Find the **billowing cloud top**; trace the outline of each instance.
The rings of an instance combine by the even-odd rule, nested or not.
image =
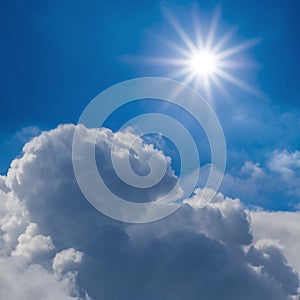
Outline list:
[[[0,177],[0,224],[1,228],[0,285],[0,298],[13,300],[40,299],[133,299],[153,300],[210,299],[277,300],[292,299],[297,293],[299,281],[298,275],[288,264],[279,245],[273,241],[265,239],[253,242],[250,218],[239,200],[227,198],[220,194],[209,205],[202,209],[197,207],[199,193],[196,189],[194,196],[186,201],[178,211],[163,220],[143,225],[133,225],[117,222],[106,217],[93,208],[80,191],[73,173],[71,151],[72,141],[75,125],[62,125],[54,130],[43,133],[25,145],[22,156],[13,161],[6,177]],[[176,181],[176,177],[170,167],[163,181],[155,188],[142,193],[134,191],[118,181],[107,160],[110,155],[111,142],[115,134],[107,129],[102,129],[97,141],[97,162],[107,180],[107,184],[132,201],[153,201],[173,186]],[[149,152],[157,151],[152,147],[137,143],[133,161],[140,174],[147,173]],[[85,129],[85,133],[82,137],[82,143],[89,142],[89,130]]]

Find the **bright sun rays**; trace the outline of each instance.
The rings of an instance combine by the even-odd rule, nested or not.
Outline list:
[[[189,69],[188,72],[190,72],[194,74],[194,76],[209,76],[214,73],[217,67],[217,59],[215,55],[214,54],[204,50],[203,50],[192,54],[187,60],[187,65]]]
[[[248,62],[248,64],[235,58],[248,48],[256,45],[259,39],[255,39],[236,45],[232,45],[228,46],[235,30],[230,31],[217,38],[218,25],[220,17],[220,8],[216,9],[209,27],[208,32],[202,32],[198,18],[194,18],[194,27],[195,35],[193,39],[183,28],[170,12],[166,12],[166,16],[178,35],[181,41],[180,45],[176,44],[164,38],[161,40],[169,47],[173,49],[175,53],[174,57],[157,57],[152,59],[152,62],[168,65],[174,67],[174,71],[169,74],[169,77],[181,80],[185,84],[190,85],[203,92],[207,98],[211,98],[212,87],[218,88],[224,94],[228,94],[224,85],[224,80],[229,82],[254,94],[260,94],[245,82],[233,75],[232,71],[238,68],[250,67]]]

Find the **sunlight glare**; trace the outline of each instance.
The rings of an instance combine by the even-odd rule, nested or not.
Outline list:
[[[189,66],[196,77],[197,76],[199,75],[204,76],[209,76],[215,72],[217,65],[217,61],[215,56],[211,53],[207,51],[199,51],[201,52],[194,53],[190,58],[188,62]]]
[[[150,62],[169,65],[177,68],[168,75],[171,77],[178,77],[187,85],[192,84],[196,89],[200,88],[207,98],[211,99],[211,88],[213,85],[225,95],[228,94],[222,80],[227,81],[256,95],[260,96],[261,94],[235,75],[230,72],[245,65],[240,58],[235,60],[235,56],[258,43],[260,39],[254,39],[238,44],[228,45],[231,37],[236,30],[230,30],[221,35],[217,33],[218,23],[220,16],[220,8],[217,8],[212,18],[211,25],[206,34],[200,31],[201,27],[195,14],[195,31],[196,35],[193,39],[187,34],[183,28],[169,11],[166,11],[166,16],[182,41],[182,46],[166,39],[160,39],[169,47],[175,51],[176,56],[170,57],[159,57],[151,58]]]

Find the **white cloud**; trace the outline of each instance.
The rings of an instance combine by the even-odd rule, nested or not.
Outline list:
[[[288,260],[288,261],[298,272],[300,275],[300,261],[299,257],[300,249],[300,240],[299,236],[300,220],[300,212],[277,212],[257,211],[255,212],[251,212],[252,225],[252,229],[255,240],[265,239],[267,238],[279,241]]]
[[[78,251],[77,252],[74,248],[70,248],[62,251],[56,254],[53,260],[53,262],[52,267],[55,273],[60,274],[73,270],[76,266],[82,262],[83,254],[82,252]]]
[[[218,193],[212,202],[207,207],[198,210],[198,218],[202,219],[201,227],[201,231],[209,236],[227,243],[241,245],[251,243],[252,237],[249,231],[250,227],[248,215],[243,209],[243,206],[239,199],[233,199],[226,197],[221,193]],[[196,189],[195,194],[184,202],[196,209],[198,208],[198,203],[201,202],[200,195],[200,189]]]
[[[246,161],[241,170],[241,174],[249,177],[252,179],[262,178],[265,175],[263,170],[258,163],[254,164],[253,162]]]
[[[267,207],[273,209],[279,209],[283,210],[296,208],[299,202],[300,188],[300,151],[289,152],[285,150],[281,151],[277,150],[270,154],[265,164],[261,165],[251,162],[245,162],[241,169],[231,174],[229,173],[225,174],[220,190],[225,194],[230,196],[234,195],[242,199],[244,203],[250,204],[256,206]]]
[[[0,237],[1,245],[0,249],[1,249],[0,253],[4,254],[8,254],[14,249],[17,244],[17,240],[20,234],[24,232],[25,229],[29,222],[28,213],[24,206],[20,202],[17,198],[10,193],[6,194],[0,191],[0,225],[1,233]]]
[[[269,167],[271,171],[276,172],[280,175],[282,180],[283,184],[282,184],[290,194],[294,193],[298,196],[300,196],[300,151],[289,152],[286,150],[280,151],[276,150],[272,155],[269,162]]]
[[[38,249],[39,253],[51,248],[50,239],[55,247],[56,254],[53,260],[53,270],[47,270],[47,264],[42,262],[38,265],[32,263],[20,270],[16,270],[13,276],[2,274],[3,281],[14,282],[16,274],[30,272],[32,281],[53,280],[53,292],[63,290],[68,297],[78,297],[81,290],[87,290],[93,299],[125,299],[141,299],[145,300],[160,299],[168,300],[199,299],[288,300],[298,287],[298,277],[287,264],[281,250],[276,244],[260,243],[253,244],[249,216],[238,199],[231,199],[218,193],[216,200],[203,209],[199,209],[196,204],[199,200],[199,191],[180,209],[172,215],[160,221],[142,225],[131,225],[117,222],[107,218],[94,209],[81,193],[74,177],[71,159],[71,146],[74,129],[74,125],[65,125],[35,138],[24,147],[24,155],[14,161],[5,181],[11,191],[9,197],[18,203],[19,214],[25,220],[21,231],[19,235],[11,234],[15,252],[36,256],[33,249]],[[110,163],[110,149],[114,135],[110,130],[103,129],[99,132],[96,148],[96,158],[99,165],[104,167],[103,175],[113,190],[126,196],[133,201],[148,201],[156,199],[172,187],[176,178],[170,168],[163,182],[154,189],[139,191],[128,188],[118,181]],[[153,150],[144,146],[140,143],[135,151],[139,172],[146,172],[148,168],[148,152]],[[249,177],[249,171],[256,178],[263,176],[258,165],[247,165],[244,170]],[[93,142],[90,130],[82,129],[82,143]],[[11,259],[21,259],[21,256],[10,257],[11,252],[1,259],[9,265]],[[6,224],[14,213],[12,208],[11,212],[2,214]],[[37,288],[31,287],[38,299],[42,299],[38,285]],[[37,224],[39,230],[32,230],[32,223]],[[38,274],[37,269],[51,277]],[[75,290],[76,280],[80,288]],[[40,234],[43,238],[35,239]],[[59,296],[50,299],[60,299]]]
[[[35,255],[40,255],[48,252],[54,249],[54,244],[53,246],[52,240],[50,236],[45,236],[38,234],[38,226],[34,223],[30,223],[27,227],[24,233],[18,237],[18,243],[15,249],[12,253],[12,256],[20,256],[24,257],[30,261]]]
[[[35,264],[28,265],[18,259],[13,257],[7,258],[0,257],[0,299],[19,300],[30,300],[34,299],[53,300],[79,300],[76,289],[76,287],[59,280],[55,276],[39,265]]]
[[[281,248],[279,244],[275,241],[269,239],[263,240],[259,240],[251,246],[247,254],[251,261],[254,266],[259,266],[262,274],[266,273],[265,274],[273,279],[280,284],[287,294],[296,294],[299,281],[299,277],[295,276],[295,272],[287,263]]]
[[[13,138],[12,137],[12,141],[17,141],[23,143],[27,142],[35,136],[39,135],[41,132],[41,130],[36,126],[26,126],[28,127],[23,127],[21,130],[17,131]]]
[[[1,176],[0,174],[0,193],[1,191],[4,192],[9,192],[9,190],[7,186],[6,185],[6,178],[5,176]]]
[[[272,155],[269,162],[269,166],[271,170],[280,173],[284,178],[289,179],[290,177],[294,177],[296,171],[300,171],[300,153],[299,151],[291,152],[291,153],[286,150],[280,151],[276,150]]]
[[[68,300],[90,299],[82,293],[81,297],[76,285],[76,276],[70,277],[70,275],[59,278],[50,270],[48,270],[47,266],[40,263],[32,263],[45,253],[55,249],[50,236],[45,236],[39,233],[38,225],[34,223],[30,223],[30,219],[28,213],[23,205],[10,193],[6,194],[0,191],[0,222],[1,228],[0,235],[1,241],[0,264],[1,273],[0,276],[0,299],[20,300],[43,299],[53,300],[54,299]]]

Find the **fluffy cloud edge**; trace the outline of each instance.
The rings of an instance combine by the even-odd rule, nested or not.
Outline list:
[[[59,186],[69,184],[70,173],[62,174],[57,172],[61,170],[60,165],[70,161],[70,150],[74,125],[63,125],[51,131],[44,133],[25,145],[23,157],[16,159],[13,163],[7,177],[0,177],[0,185],[10,201],[6,201],[4,206],[8,213],[1,217],[2,229],[12,239],[7,239],[8,254],[2,258],[5,262],[11,260],[27,259],[27,266],[23,272],[26,272],[32,268],[39,268],[57,282],[58,286],[63,285],[70,299],[76,299],[80,296],[76,286],[76,278],[77,274],[72,267],[82,263],[83,257],[87,254],[72,247],[65,248],[59,245],[58,250],[54,255],[52,269],[50,271],[33,261],[38,254],[56,250],[57,238],[55,244],[51,239],[58,235],[53,231],[51,235],[45,235],[43,231],[54,224],[46,224],[39,233],[40,224],[36,219],[40,213],[40,221],[46,212],[39,208],[35,213],[35,201],[42,201],[41,196],[48,195],[48,199],[53,199],[53,188],[46,187],[45,182],[52,184],[59,191]],[[281,269],[295,281],[295,277],[281,255],[281,250],[276,243],[267,241],[265,237],[257,238],[257,229],[251,229],[247,213],[238,199],[231,199],[219,193],[216,200],[202,210],[196,208],[197,198],[197,191],[192,198],[187,200],[182,212],[173,218],[169,218],[153,226],[151,230],[142,225],[139,229],[132,227],[117,226],[121,239],[116,241],[122,245],[126,240],[125,231],[131,240],[138,241],[139,247],[147,241],[142,237],[146,234],[151,236],[151,231],[155,226],[160,227],[153,230],[154,239],[148,240],[153,242],[160,231],[159,238],[163,246],[176,237],[176,230],[180,231],[189,229],[196,239],[201,239],[202,234],[207,237],[216,242],[217,248],[227,244],[227,251],[232,251],[238,247],[245,246],[251,249],[250,263],[257,274],[276,290],[281,293],[279,286],[284,285],[288,293],[294,293],[295,283],[291,288],[282,278],[278,278],[273,274],[272,266],[264,258],[268,256],[274,260],[279,259]],[[255,233],[256,242],[252,244],[251,230]],[[249,168],[257,173],[258,166],[252,168],[249,165],[245,173]],[[252,216],[258,229],[257,216]],[[20,224],[14,221],[19,219],[24,220]],[[59,181],[58,174],[64,177]],[[105,137],[112,133],[106,131]],[[17,203],[12,208],[11,202]],[[45,172],[49,166],[50,172]],[[64,212],[60,210],[63,218]],[[88,134],[84,137],[88,140]],[[44,210],[51,208],[46,206]],[[238,251],[239,255],[244,255]]]

